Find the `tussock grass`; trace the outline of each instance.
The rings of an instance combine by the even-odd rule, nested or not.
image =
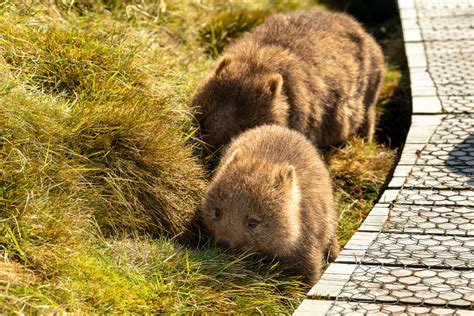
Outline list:
[[[233,6],[225,7],[224,10],[217,11],[216,15],[200,30],[199,37],[201,44],[212,58],[216,58],[232,40],[238,37],[243,33],[251,30],[255,27],[263,23],[267,16],[276,12],[282,12],[315,7],[324,7],[311,1],[277,0],[271,0],[256,2],[257,5],[252,9],[244,8],[240,6]]]
[[[142,81],[146,74],[138,72],[132,61],[133,54],[120,47],[102,42],[82,31],[51,28],[44,31],[39,31],[26,27],[17,31],[12,27],[4,30],[6,45],[16,48],[5,54],[5,60],[14,69],[22,71],[20,78],[36,87],[62,99],[54,104],[35,104],[34,99],[24,105],[25,100],[18,100],[19,96],[12,96],[6,115],[4,127],[14,134],[24,132],[27,126],[21,126],[28,118],[20,118],[16,121],[8,116],[15,114],[35,115],[33,130],[27,130],[26,134],[36,133],[40,138],[29,140],[41,151],[45,161],[68,161],[71,156],[78,160],[70,162],[77,173],[101,196],[94,202],[97,210],[94,215],[99,224],[107,230],[130,228],[132,232],[140,231],[161,233],[166,230],[174,234],[180,233],[190,219],[204,184],[200,170],[191,157],[189,150],[184,149],[176,131],[179,127],[163,106],[164,100],[155,97]],[[63,146],[59,152],[49,152],[50,146]],[[49,128],[54,128],[54,134],[43,137]],[[3,24],[9,26],[6,20]]]
[[[395,152],[386,146],[373,143],[366,144],[363,140],[354,137],[346,143],[345,147],[335,149],[328,155],[329,159],[328,163],[333,179],[336,200],[338,208],[340,214],[338,235],[340,244],[343,245],[348,241],[363,221],[377,199],[385,183],[387,176],[394,166],[395,158]]]
[[[262,23],[269,14],[271,12],[259,10],[251,11],[240,9],[241,10],[224,11],[218,15],[208,24],[201,30],[200,35],[201,40],[206,47],[206,52],[210,54],[214,58],[218,56],[223,50],[233,39],[237,38],[240,34],[250,30]]]
[[[124,0],[120,1],[78,1],[10,2],[0,6],[0,238],[0,312],[55,312],[70,311],[90,313],[132,312],[136,313],[183,312],[289,313],[299,304],[308,288],[297,278],[284,275],[277,262],[259,259],[248,255],[223,252],[207,244],[194,248],[181,242],[194,215],[207,181],[205,168],[195,155],[194,125],[188,103],[195,87],[208,70],[213,58],[234,38],[262,22],[267,13],[313,6],[313,1],[273,0],[243,3],[239,1],[221,2]],[[386,147],[353,139],[345,147],[337,149],[329,155],[330,167],[334,175],[338,205],[341,212],[341,243],[346,241],[376,199],[393,161],[394,152]],[[391,103],[403,81],[395,67],[384,89],[381,108]]]

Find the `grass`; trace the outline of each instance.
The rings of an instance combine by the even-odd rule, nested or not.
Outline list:
[[[393,167],[395,159],[395,152],[384,145],[368,144],[358,138],[354,137],[346,143],[345,147],[337,149],[329,155],[329,167],[333,176],[335,191],[335,196],[340,215],[338,236],[340,244],[343,245],[347,242],[363,221],[377,199],[385,182],[387,176]]]
[[[268,0],[243,5],[239,2],[149,1],[145,0],[99,1],[78,0],[74,1],[56,1],[54,5],[28,4],[21,2],[4,2],[0,7],[0,220],[0,311],[4,313],[19,312],[54,312],[71,311],[87,313],[131,312],[135,313],[188,312],[290,313],[299,304],[308,288],[297,278],[284,275],[278,263],[220,251],[207,244],[194,248],[182,242],[207,182],[205,166],[194,154],[198,143],[192,140],[195,129],[188,103],[198,82],[207,72],[215,56],[233,39],[263,21],[265,16],[273,12],[313,6],[312,1]],[[367,144],[357,139],[350,140],[346,146],[328,153],[341,219],[340,240],[343,245],[356,229],[377,198],[395,159],[392,138],[390,120],[405,103],[403,65],[398,56],[388,56],[390,70],[381,96],[378,134],[382,144]],[[391,30],[380,38],[385,47],[399,46],[399,34]]]
[[[269,15],[269,11],[259,11],[261,10],[249,11],[244,9],[235,10],[224,11],[216,16],[207,26],[200,31],[200,41],[208,44],[206,51],[209,54],[215,59],[230,42],[244,32],[250,31],[250,30],[264,22],[265,18]]]

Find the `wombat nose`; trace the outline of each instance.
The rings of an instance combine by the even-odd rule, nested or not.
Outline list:
[[[220,238],[218,238],[216,242],[217,246],[224,249],[229,249],[230,247],[230,240],[224,237]]]

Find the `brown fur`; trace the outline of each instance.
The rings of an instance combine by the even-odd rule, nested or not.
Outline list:
[[[203,199],[200,211],[201,220],[209,230],[218,244],[227,247],[254,251],[280,259],[289,263],[311,284],[320,278],[322,261],[327,257],[332,260],[336,257],[339,251],[336,234],[337,226],[337,217],[334,206],[332,187],[329,173],[314,146],[301,134],[283,127],[274,126],[261,126],[244,132],[231,143],[223,156]],[[259,223],[253,228],[247,226],[252,218]]]
[[[384,73],[383,54],[374,39],[353,19],[346,14],[315,10],[273,15],[251,33],[245,35],[228,48],[216,62],[214,70],[197,90],[193,99],[193,105],[201,108],[198,116],[204,141],[215,147],[225,145],[230,139],[246,129],[263,124],[279,124],[301,132],[316,145],[323,147],[339,144],[355,132],[370,141],[374,133],[375,105]]]

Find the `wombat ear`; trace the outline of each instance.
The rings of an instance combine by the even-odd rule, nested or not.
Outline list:
[[[223,56],[218,62],[216,67],[215,68],[215,75],[219,75],[226,66],[229,65],[232,59],[230,56]]]
[[[287,184],[292,184],[296,178],[296,174],[295,169],[292,165],[287,165],[289,166],[286,166],[280,170],[279,171],[275,180],[275,184],[279,186]]]
[[[284,181],[293,182],[296,176],[295,168],[291,165],[288,166],[281,170],[281,176]]]
[[[283,78],[279,73],[271,75],[268,79],[268,85],[271,92],[273,96],[280,94],[282,88],[283,82]]]

